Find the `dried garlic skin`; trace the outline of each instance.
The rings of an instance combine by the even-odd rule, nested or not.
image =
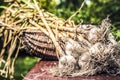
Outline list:
[[[61,70],[59,72],[61,73],[59,75],[61,76],[70,75],[70,73],[76,69],[76,62],[77,62],[75,58],[73,56],[69,55],[65,55],[65,56],[60,57],[58,66],[58,70]]]

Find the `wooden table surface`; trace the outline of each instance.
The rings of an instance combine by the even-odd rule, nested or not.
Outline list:
[[[96,76],[82,77],[54,77],[48,72],[50,68],[58,64],[56,63],[58,62],[52,61],[39,61],[28,73],[24,78],[23,80],[120,80],[120,76],[112,77],[114,76]]]

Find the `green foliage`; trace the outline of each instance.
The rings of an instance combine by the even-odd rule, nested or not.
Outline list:
[[[34,57],[30,57],[26,56],[28,57],[18,57],[18,58],[15,63],[15,68],[14,79],[17,80],[22,80],[24,77],[36,63],[38,60],[38,58]],[[6,79],[2,77],[0,75],[0,80],[6,80]],[[7,79],[8,80],[9,80],[9,76]]]
[[[28,72],[35,64],[38,60],[37,58],[29,57],[19,57],[16,62],[15,65],[15,72],[14,76],[16,80],[22,80],[22,79]]]
[[[87,0],[86,4],[84,6],[80,12],[80,13],[76,15],[73,19],[76,23],[80,23],[82,19],[84,22],[85,23],[91,23],[98,24],[101,20],[105,18],[109,15],[112,22],[112,24],[117,24],[115,23],[119,21],[120,21],[119,17],[118,19],[120,12],[120,2],[117,0]],[[67,19],[76,11],[78,10],[81,5],[83,1],[84,0],[41,0],[41,5],[42,5],[41,7],[50,12],[57,15],[59,17],[63,17],[61,18]],[[120,25],[119,23],[118,25],[116,25],[116,27]],[[60,2],[55,2],[58,1]]]
[[[120,1],[116,0],[87,0],[86,4],[85,4],[80,12],[74,17],[73,16],[73,20],[76,21],[74,22],[78,24],[82,22],[83,20],[83,23],[88,24],[88,23],[95,24],[100,24],[101,21],[108,16],[109,16],[110,19],[113,26],[117,28],[113,34],[116,35],[118,42],[120,37],[119,35],[120,31],[120,30],[117,29],[120,29],[120,17],[119,19],[120,15],[119,16],[120,12]],[[68,19],[74,12],[78,10],[81,5],[83,1],[84,0],[58,0],[60,1],[58,5],[57,2],[55,3],[56,0],[49,0],[54,2],[54,4],[50,5],[52,4],[48,3],[49,5],[42,7],[44,8],[48,11],[58,16],[59,17],[66,19]],[[43,1],[41,4],[46,2],[48,0],[40,0]],[[54,6],[52,7],[49,6]],[[113,29],[112,31],[114,31]]]

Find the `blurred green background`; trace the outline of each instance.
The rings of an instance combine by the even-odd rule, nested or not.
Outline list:
[[[82,22],[86,24],[100,24],[101,21],[108,16],[109,16],[110,20],[111,20],[112,26],[111,32],[116,36],[116,40],[120,43],[120,1],[118,0],[86,0],[86,2],[84,6],[80,12],[74,17],[73,18],[73,19],[77,25],[78,24]],[[41,7],[47,11],[52,13],[61,18],[68,19],[73,13],[79,9],[83,1],[84,0],[38,0],[38,3],[39,1]],[[32,57],[23,53],[21,53],[17,59],[15,65],[15,72],[14,77],[15,75],[15,80],[21,80],[35,64],[38,60],[38,58]],[[4,7],[12,3],[13,0],[0,0],[0,13],[1,13],[3,9],[4,11]],[[21,0],[21,2],[21,3],[25,1],[27,0]],[[1,76],[0,80],[3,79]],[[9,2],[4,2],[7,1]]]

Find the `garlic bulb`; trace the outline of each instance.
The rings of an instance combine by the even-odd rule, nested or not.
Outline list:
[[[89,64],[91,58],[89,53],[87,52],[85,53],[84,53],[79,57],[78,64],[80,68],[81,66],[81,69],[85,68],[86,65]]]
[[[100,32],[99,34],[100,29],[96,27],[95,27],[91,29],[88,34],[88,40],[91,42],[96,42],[100,37]]]
[[[64,55],[66,56],[62,56],[59,60],[59,68],[65,68],[66,66],[71,67],[73,67],[73,69],[76,63],[76,61],[74,57],[70,55]]]
[[[82,54],[85,50],[80,43],[74,40],[70,39],[66,42],[65,47],[65,51],[67,55],[70,55],[74,57],[74,58],[78,58],[81,54],[81,52]]]

